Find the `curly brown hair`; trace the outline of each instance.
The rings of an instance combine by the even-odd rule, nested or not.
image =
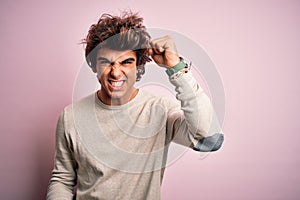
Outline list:
[[[150,46],[150,40],[151,38],[144,25],[142,24],[143,20],[137,13],[127,12],[123,12],[121,16],[113,16],[109,14],[103,14],[100,18],[96,24],[92,24],[88,32],[87,37],[83,41],[86,45],[85,52],[86,60],[88,64],[91,68],[95,68],[96,64],[96,59],[97,51],[101,48],[105,47],[110,49],[123,51],[124,50],[132,50],[136,52],[137,60],[137,76],[136,81],[140,80],[142,75],[145,73],[145,63],[151,61],[147,50]]]

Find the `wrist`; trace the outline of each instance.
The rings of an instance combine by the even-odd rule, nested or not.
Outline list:
[[[174,66],[167,69],[166,72],[168,75],[169,76],[171,76],[176,73],[184,69],[185,68],[189,67],[188,66],[187,64],[182,57],[180,57],[180,61],[175,65]]]
[[[175,58],[171,61],[169,61],[167,68],[168,70],[168,68],[172,68],[180,63],[182,59],[181,57],[176,56],[176,58]]]

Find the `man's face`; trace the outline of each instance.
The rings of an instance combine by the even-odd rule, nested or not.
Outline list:
[[[136,79],[136,68],[137,60],[136,53],[131,50],[120,51],[107,48],[103,48],[98,50],[96,58],[96,67],[94,70],[97,74],[98,79],[101,85],[101,89],[98,95],[101,101],[106,104],[111,105],[119,105],[124,104],[131,100],[136,94],[137,90],[134,86]]]

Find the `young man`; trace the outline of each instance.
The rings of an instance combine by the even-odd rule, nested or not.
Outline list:
[[[174,41],[168,36],[161,37],[150,41],[150,36],[142,23],[143,19],[136,14],[126,13],[122,17],[107,15],[103,15],[96,24],[92,25],[86,39],[86,59],[91,68],[96,74],[102,88],[95,93],[65,108],[60,116],[57,127],[55,164],[49,186],[47,196],[47,200],[62,199],[102,199],[155,200],[160,199],[160,187],[163,176],[169,145],[172,141],[192,148],[198,151],[214,151],[219,149],[223,141],[223,134],[208,134],[211,127],[213,110],[210,101],[193,77],[184,60],[179,57]],[[145,72],[144,67],[151,59],[161,67],[165,68],[170,81],[175,87],[179,104],[168,99],[152,95],[135,87],[135,83]]]

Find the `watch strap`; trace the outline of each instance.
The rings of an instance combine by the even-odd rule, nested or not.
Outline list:
[[[167,69],[166,72],[168,75],[169,76],[171,76],[176,73],[187,67],[187,65],[184,60],[184,59],[180,57],[180,62],[174,66],[172,67]]]

